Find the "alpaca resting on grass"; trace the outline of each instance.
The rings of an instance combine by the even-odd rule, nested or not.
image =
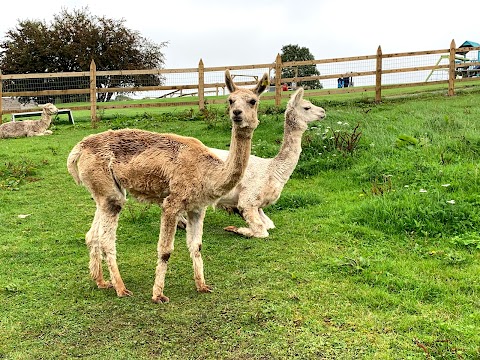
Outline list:
[[[185,212],[187,245],[192,259],[196,287],[198,292],[210,292],[212,288],[205,283],[201,252],[203,225],[206,208],[237,185],[245,171],[249,158],[253,133],[258,124],[257,111],[259,96],[268,86],[268,74],[264,75],[253,90],[236,87],[227,69],[225,75],[226,85],[230,93],[228,100],[230,117],[232,122],[231,150],[226,160],[221,160],[197,139],[173,134],[162,134],[134,129],[112,130],[88,136],[78,143],[72,150],[67,161],[68,170],[78,185],[82,184],[88,189],[96,203],[96,210],[92,225],[85,238],[90,254],[89,271],[99,288],[114,287],[118,296],[128,296],[132,294],[125,286],[119,272],[116,260],[116,231],[120,212],[126,200],[127,191],[135,198],[160,205],[162,209],[158,247],[158,257],[152,299],[156,303],[168,302],[169,298],[163,292],[168,260],[174,248],[174,239],[178,220]],[[106,261],[112,282],[105,281],[102,272],[102,256]]]
[[[232,212],[238,212],[247,223],[249,227],[241,227],[229,226],[224,229],[233,232],[249,237],[268,238],[268,230],[275,227],[273,221],[263,212],[263,208],[274,203],[278,200],[285,185],[296,167],[302,150],[301,145],[302,136],[310,122],[323,119],[326,115],[324,109],[316,106],[307,100],[303,99],[304,90],[300,88],[290,97],[285,114],[283,143],[278,154],[274,158],[266,159],[251,155],[246,172],[240,183],[234,189],[224,196],[217,202],[216,206]],[[209,149],[222,159],[227,157],[229,152],[225,150],[213,149]]]
[[[48,103],[40,107],[43,107],[41,118],[40,120],[34,120],[14,121],[6,123],[0,125],[0,138],[14,138],[49,135],[53,133],[51,132],[53,131],[47,130],[51,123],[51,117],[59,111],[52,103]]]

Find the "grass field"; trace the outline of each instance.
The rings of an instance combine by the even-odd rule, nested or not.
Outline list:
[[[91,129],[87,112],[74,113],[76,126],[57,120],[49,137],[0,140],[0,359],[336,359],[479,359],[480,349],[480,90],[472,87],[451,98],[440,92],[390,98],[377,105],[364,95],[310,99],[327,110],[327,118],[305,132],[301,159],[278,203],[265,210],[277,226],[267,239],[247,239],[222,230],[226,225],[242,225],[241,218],[209,208],[204,225],[203,252],[206,281],[215,288],[212,294],[200,294],[195,291],[192,268],[182,229],[177,232],[175,249],[169,263],[164,293],[172,300],[167,304],[155,304],[150,301],[155,270],[160,208],[129,200],[119,222],[117,247],[120,272],[133,297],[117,298],[113,289],[98,290],[88,274],[88,253],[83,239],[91,224],[95,206],[87,191],[73,182],[66,169],[66,157],[73,146],[86,135],[112,128],[134,127],[197,137],[210,146],[226,148],[230,138],[230,125],[223,106],[210,107],[203,113],[183,109],[167,112],[105,111],[97,129]],[[252,152],[260,156],[274,156],[283,135],[283,114],[264,102],[259,113],[260,124],[254,135]]]

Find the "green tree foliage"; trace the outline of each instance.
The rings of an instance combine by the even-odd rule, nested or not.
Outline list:
[[[89,71],[91,60],[95,61],[97,71],[162,68],[164,64],[164,56],[161,50],[167,43],[156,44],[143,37],[139,32],[126,28],[124,19],[118,20],[91,15],[87,7],[70,11],[63,9],[54,16],[51,23],[35,20],[21,20],[15,28],[8,31],[0,45],[0,65],[3,74],[72,72]],[[4,90],[26,91],[70,88],[73,81],[81,88],[89,88],[88,79],[84,77],[71,78],[70,84],[59,82],[60,78],[37,79],[37,81],[4,81]],[[159,75],[114,75],[97,77],[97,87],[146,86],[161,85],[164,79]],[[84,100],[78,95],[60,95],[62,101]],[[108,101],[113,94],[109,93],[100,93],[98,101]],[[40,102],[52,101],[45,97],[34,99]]]
[[[293,61],[300,61],[313,60],[315,59],[308,48],[290,44],[282,47],[281,52],[281,59],[283,63]],[[317,69],[315,65],[301,65],[303,66],[287,67],[282,68],[282,78],[302,77],[320,75],[320,73]],[[312,80],[308,81],[302,81],[297,83],[298,86],[302,86],[308,89],[319,89],[323,88],[322,84],[317,80]]]

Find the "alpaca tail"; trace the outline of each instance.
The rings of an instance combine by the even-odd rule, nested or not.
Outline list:
[[[80,144],[77,144],[72,150],[69,155],[67,161],[67,168],[69,173],[70,173],[77,185],[81,185],[81,180],[79,176],[78,170],[77,163],[81,155],[82,151]]]

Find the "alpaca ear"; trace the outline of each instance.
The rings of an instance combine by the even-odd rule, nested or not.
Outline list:
[[[290,105],[294,107],[303,99],[304,93],[304,89],[300,87],[291,97],[288,103]]]
[[[234,83],[230,74],[229,70],[227,69],[225,72],[225,83],[230,93],[233,93],[237,88],[237,87]]]
[[[259,95],[264,92],[269,85],[269,78],[267,73],[265,73],[261,79],[257,84],[256,86],[252,91],[257,95]]]

